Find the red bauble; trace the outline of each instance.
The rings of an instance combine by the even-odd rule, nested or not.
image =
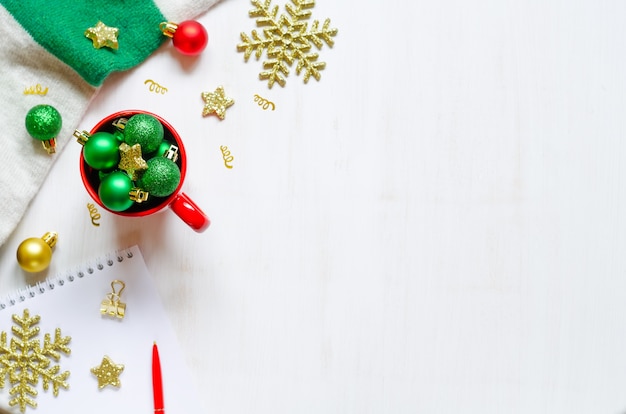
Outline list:
[[[188,21],[184,21],[179,24],[174,33],[172,38],[174,47],[181,53],[187,55],[197,55],[203,51],[208,42],[208,35],[206,30],[199,22],[190,20]]]

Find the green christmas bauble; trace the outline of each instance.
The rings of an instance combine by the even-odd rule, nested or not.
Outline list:
[[[122,142],[124,142],[124,133],[119,130],[115,130],[113,133],[114,137],[115,136],[121,145]]]
[[[62,119],[60,114],[53,106],[42,104],[41,105],[37,105],[30,109],[25,118],[25,125],[28,132],[35,139],[43,141],[49,140],[56,137],[60,131],[62,126]]]
[[[98,177],[101,182],[106,176],[110,175],[113,171],[104,171],[100,170],[99,172],[98,170]]]
[[[178,166],[172,161],[163,157],[154,157],[147,161],[147,168],[137,185],[152,196],[161,197],[167,197],[175,191],[179,184],[181,175]]]
[[[131,146],[136,144],[140,144],[143,153],[148,154],[156,151],[163,140],[164,134],[164,129],[160,121],[153,116],[146,114],[136,114],[129,119],[124,129],[124,138],[126,143]]]
[[[115,168],[120,163],[119,144],[120,144],[116,137],[112,134],[107,132],[95,132],[85,143],[83,149],[83,158],[88,165],[97,170],[109,170]]]
[[[134,203],[129,197],[129,193],[133,187],[133,183],[128,175],[121,171],[116,171],[106,176],[102,181],[101,181],[98,192],[102,204],[110,210],[118,212],[126,210],[131,207]]]
[[[164,155],[169,149],[172,144],[170,142],[163,140],[157,149],[156,153],[152,154],[149,154],[153,157],[163,157]]]

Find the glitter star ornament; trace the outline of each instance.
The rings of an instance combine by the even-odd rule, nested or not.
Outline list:
[[[102,361],[100,365],[96,367],[91,368],[91,372],[97,377],[98,381],[98,385],[99,389],[101,389],[108,385],[114,386],[119,388],[121,385],[119,378],[119,376],[124,369],[124,365],[120,364],[115,364],[108,356],[104,356]]]
[[[259,74],[260,80],[267,80],[269,89],[276,83],[284,87],[286,82],[286,77],[289,73],[289,66],[297,61],[296,74],[303,73],[303,80],[306,85],[312,75],[318,82],[321,77],[320,71],[325,68],[325,62],[318,62],[319,53],[311,53],[312,45],[321,50],[325,42],[331,48],[334,44],[334,37],[339,31],[335,28],[330,28],[330,19],[326,19],[320,28],[318,20],[314,20],[309,29],[307,22],[311,15],[311,9],[315,4],[315,0],[291,0],[292,4],[285,5],[286,13],[277,18],[278,6],[270,9],[271,0],[250,0],[256,8],[249,11],[249,16],[255,18],[257,26],[263,27],[263,39],[254,29],[250,36],[241,32],[242,43],[237,46],[238,51],[243,52],[246,63],[253,52],[257,60],[262,56],[263,51],[267,51],[267,59],[263,64],[264,71]]]
[[[120,158],[121,157],[118,167],[129,175],[132,181],[136,181],[140,176],[148,167],[146,162],[142,157],[142,153],[140,144],[136,144],[131,146],[125,143],[119,145]]]
[[[205,103],[202,114],[203,116],[207,116],[211,114],[215,114],[221,119],[225,119],[226,109],[234,104],[234,100],[226,96],[223,87],[219,86],[214,92],[202,92],[202,98]]]
[[[13,407],[18,405],[23,414],[28,406],[36,408],[37,404],[34,398],[38,393],[35,388],[41,378],[45,392],[52,385],[53,395],[57,396],[61,387],[67,389],[70,387],[66,381],[70,374],[70,371],[60,372],[60,366],[53,364],[52,360],[59,361],[61,354],[69,355],[71,351],[68,345],[72,337],[63,337],[60,328],[55,329],[54,338],[45,333],[43,346],[34,337],[39,334],[40,328],[36,326],[40,320],[40,316],[36,315],[31,317],[28,309],[24,309],[22,316],[15,314],[11,316],[16,326],[12,326],[12,332],[16,338],[12,338],[9,344],[7,340],[7,332],[0,332],[0,388],[4,388],[7,377],[11,385],[9,405]]]
[[[95,27],[88,28],[85,32],[85,36],[93,42],[93,46],[98,49],[104,47],[108,47],[117,50],[119,46],[117,38],[119,31],[117,28],[107,26],[100,20]]]

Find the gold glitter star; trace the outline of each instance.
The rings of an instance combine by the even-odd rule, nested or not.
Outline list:
[[[148,168],[146,162],[142,157],[141,147],[140,144],[134,144],[132,147],[125,143],[119,145],[120,157],[120,161],[118,165],[119,168],[127,173],[132,180],[135,181],[139,178],[140,174]]]
[[[107,385],[111,385],[116,387],[120,387],[121,383],[119,377],[125,366],[121,364],[115,364],[109,357],[105,355],[100,365],[91,369],[91,371],[98,379],[98,385],[100,389],[104,388]]]
[[[214,113],[221,119],[225,118],[226,109],[234,104],[234,100],[225,96],[224,88],[220,85],[213,93],[209,92],[202,92],[202,98],[205,103],[202,114],[203,116],[207,116]]]
[[[113,27],[109,27],[105,25],[102,21],[99,21],[95,27],[88,28],[85,32],[85,36],[93,42],[93,46],[98,49],[103,47],[107,47],[118,50],[118,42],[117,38],[119,29]]]

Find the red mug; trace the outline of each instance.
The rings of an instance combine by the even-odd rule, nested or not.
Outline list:
[[[99,171],[91,167],[85,162],[82,151],[80,159],[80,173],[85,188],[96,203],[106,210],[118,215],[133,217],[141,217],[150,215],[168,207],[191,228],[197,232],[202,232],[210,226],[210,220],[205,214],[181,189],[186,173],[186,154],[182,140],[174,128],[166,121],[158,115],[146,111],[136,110],[125,110],[110,115],[103,119],[90,131],[90,135],[103,131],[112,133],[116,131],[115,121],[122,118],[128,119],[134,115],[141,113],[151,115],[160,121],[164,128],[164,140],[174,143],[178,148],[179,155],[176,163],[180,170],[180,181],[175,191],[167,197],[150,197],[148,201],[141,203],[136,203],[128,209],[123,211],[114,211],[107,208],[100,199],[98,192],[100,181]]]

